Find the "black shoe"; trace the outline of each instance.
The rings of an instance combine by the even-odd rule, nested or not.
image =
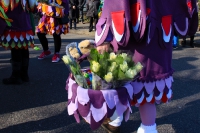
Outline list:
[[[181,43],[182,47],[186,47],[186,40],[183,40]]]
[[[177,49],[178,47],[177,46],[173,46],[173,49]]]
[[[29,78],[28,74],[22,73],[21,76],[22,81],[25,82],[29,82],[30,81]]]
[[[194,48],[194,45],[190,45],[191,48]]]
[[[18,78],[11,76],[10,78],[6,78],[2,80],[3,84],[8,85],[19,85],[23,83],[21,79],[22,78]]]
[[[194,48],[194,42],[192,42],[194,41],[190,42],[190,47],[193,48]]]
[[[93,30],[89,29],[89,33],[90,32]]]

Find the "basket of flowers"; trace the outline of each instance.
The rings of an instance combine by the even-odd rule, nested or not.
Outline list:
[[[104,121],[109,118],[110,122],[115,119],[113,116],[124,116],[125,121],[129,120],[129,116],[132,111],[130,105],[130,100],[133,99],[133,88],[130,82],[137,77],[137,75],[141,70],[143,66],[139,63],[132,62],[132,54],[126,51],[120,51],[116,53],[112,52],[106,52],[102,54],[99,54],[96,49],[91,49],[90,54],[86,57],[90,64],[89,68],[81,68],[79,64],[72,58],[68,55],[64,55],[62,59],[69,68],[71,72],[69,77],[66,82],[66,89],[68,92],[68,114],[73,115],[78,123],[80,122],[80,116],[88,123],[90,124],[91,129],[95,130],[95,129],[99,128]]]

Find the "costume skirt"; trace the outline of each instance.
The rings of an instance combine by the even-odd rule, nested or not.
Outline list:
[[[105,118],[109,118],[116,112],[119,116],[124,114],[126,122],[129,118],[131,111],[132,113],[131,105],[135,106],[139,106],[148,103],[153,103],[168,102],[172,96],[172,92],[171,88],[173,80],[172,75],[167,78],[163,79],[152,82],[146,82],[134,81],[123,86],[115,89],[107,90],[99,90],[85,89],[79,86],[73,79],[69,78],[66,83],[66,89],[68,92],[68,115],[74,115],[77,121],[80,122],[79,115],[87,121],[90,125],[92,129],[97,129],[103,122]]]
[[[59,18],[55,18],[44,15],[39,21],[39,23],[37,27],[36,28],[36,33],[45,33],[51,35],[53,35],[55,33],[59,35],[60,34],[67,34],[69,32],[69,28],[68,24],[62,24],[64,25],[59,24],[58,19]]]
[[[19,49],[23,48],[27,49],[29,47],[27,46],[34,47],[34,35],[32,31],[33,30],[25,31],[19,31],[5,30],[3,34],[2,35],[1,37],[0,35],[0,45],[6,49],[17,48],[15,49],[21,48]]]

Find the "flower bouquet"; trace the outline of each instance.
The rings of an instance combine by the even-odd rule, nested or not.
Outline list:
[[[142,70],[143,66],[138,62],[139,63],[134,63],[132,60],[132,55],[130,52],[126,51],[120,51],[116,53],[112,52],[111,53],[105,52],[103,54],[99,54],[97,50],[96,49],[92,49],[88,58],[88,59],[90,63],[90,67],[92,74],[92,89],[97,90],[107,89],[120,87],[127,83],[127,82],[132,81],[141,70]]]
[[[80,116],[88,123],[93,130],[99,128],[106,118],[111,118],[113,115],[122,118],[121,116],[125,115],[124,116],[126,122],[129,118],[131,111],[130,103],[130,99],[133,99],[133,86],[129,82],[136,78],[138,73],[142,70],[142,65],[139,63],[134,63],[132,60],[132,54],[126,51],[120,51],[116,53],[112,52],[110,53],[106,52],[100,55],[96,49],[91,49],[90,54],[86,57],[90,63],[90,68],[81,69],[80,65],[72,58],[68,55],[63,56],[63,61],[69,66],[70,70],[73,75],[72,77],[70,76],[66,82],[66,89],[68,93],[68,114],[73,115],[78,123],[80,122]]]
[[[84,88],[88,89],[89,87],[87,82],[85,78],[86,77],[84,77],[79,64],[72,58],[68,55],[64,55],[62,59],[64,62],[69,68],[74,78],[78,85]]]

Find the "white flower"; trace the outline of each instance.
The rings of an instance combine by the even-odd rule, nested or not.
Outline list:
[[[137,73],[135,69],[128,69],[128,72],[127,70],[125,74],[128,78],[132,78],[131,79],[135,77]]]
[[[128,62],[132,60],[131,59],[128,55],[127,53],[121,53],[120,56],[123,57],[124,60]]]
[[[111,52],[109,58],[111,60],[112,60],[116,59],[117,55],[113,52]]]
[[[73,61],[71,59],[68,55],[64,55],[62,58],[62,60],[63,60],[65,64],[69,64]]]
[[[109,83],[110,82],[113,80],[113,76],[111,72],[109,72],[105,75],[104,79],[107,80],[105,81]]]
[[[100,67],[101,67],[99,63],[95,61],[92,61],[92,68],[91,68],[94,73],[95,71],[95,73],[99,71]]]
[[[136,71],[139,72],[141,71],[143,67],[139,61],[135,66]]]
[[[112,62],[111,66],[109,68],[109,72],[113,72],[117,67],[118,66],[116,62]]]
[[[120,67],[123,72],[126,72],[128,68],[128,65],[126,61],[123,61],[123,64],[120,64]]]

